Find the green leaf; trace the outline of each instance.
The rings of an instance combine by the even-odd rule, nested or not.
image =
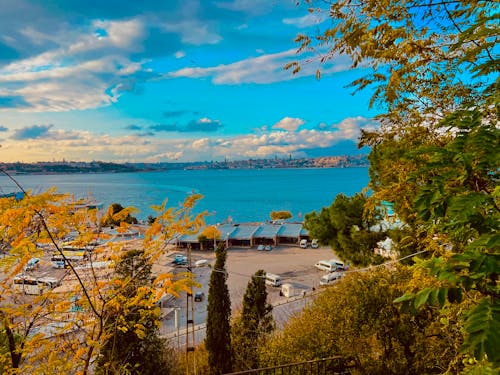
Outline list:
[[[448,288],[440,288],[439,290],[438,297],[438,301],[441,307],[442,306],[446,303],[448,292]]]
[[[424,305],[427,301],[432,290],[431,288],[425,288],[417,294],[415,298],[414,305],[417,310]]]
[[[405,293],[405,294],[397,298],[392,302],[397,303],[399,303],[411,300],[416,296],[412,293]]]
[[[481,300],[477,306],[470,311],[465,321],[464,327],[467,334],[461,349],[464,352],[473,352],[476,359],[481,361],[486,354],[489,361],[496,365],[500,365],[500,338],[500,304],[497,299],[493,299],[486,297]]]

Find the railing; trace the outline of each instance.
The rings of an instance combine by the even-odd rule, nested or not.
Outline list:
[[[263,375],[321,375],[346,374],[350,374],[349,368],[343,362],[341,356],[336,356],[332,357],[313,360],[283,365],[279,365],[270,367],[241,371],[229,373],[224,375],[238,375],[242,374]]]

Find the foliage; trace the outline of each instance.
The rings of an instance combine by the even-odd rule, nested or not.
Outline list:
[[[126,252],[115,268],[115,299],[121,302],[110,305],[106,311],[106,339],[100,351],[95,374],[122,374],[125,370],[129,374],[169,374],[173,365],[169,362],[166,354],[169,349],[165,340],[159,337],[158,328],[161,323],[159,317],[160,311],[151,301],[154,295],[154,288],[152,284],[151,265],[142,250],[132,250]],[[126,302],[133,299],[133,305]]]
[[[499,9],[496,1],[462,0],[447,2],[422,2],[418,0],[401,1],[397,0],[367,1],[342,0],[331,2],[305,0],[312,13],[328,13],[330,20],[317,26],[315,35],[300,34],[296,38],[299,52],[315,52],[321,64],[326,64],[344,54],[351,58],[351,68],[363,68],[364,76],[352,82],[351,86],[358,90],[369,88],[373,90],[371,105],[379,105],[387,108],[384,118],[391,127],[395,123],[420,124],[425,120],[429,122],[458,103],[466,101],[473,103],[483,102],[494,88],[490,81],[497,78],[499,59],[497,50]],[[301,69],[301,63],[297,61],[286,66],[295,73]]]
[[[272,220],[286,220],[291,218],[292,216],[291,212],[287,211],[272,211],[270,214],[271,221]]]
[[[130,277],[127,282],[113,276],[108,262],[120,261],[125,243],[119,242],[96,245],[101,236],[95,210],[80,210],[75,208],[68,196],[50,190],[36,195],[26,192],[24,199],[17,200],[6,198],[0,199],[0,241],[6,245],[7,253],[0,264],[2,275],[0,282],[0,312],[1,326],[8,342],[8,354],[2,356],[2,366],[10,368],[6,374],[88,373],[102,346],[106,343],[109,333],[106,327],[133,328],[126,325],[127,314],[138,306],[154,315],[155,305],[166,293],[177,295],[182,290],[189,291],[192,280],[186,277],[174,280],[172,275],[167,273],[154,274],[153,287],[138,287],[131,298],[125,298],[126,286],[135,282]],[[203,214],[192,218],[191,212],[200,195],[192,195],[179,207],[166,208],[164,203],[156,208],[158,212],[157,219],[136,243],[150,263],[155,263],[166,250],[166,243],[179,234],[197,232],[203,223]],[[26,294],[13,283],[15,276],[19,274],[30,258],[39,257],[45,268],[52,254],[62,256],[69,266],[69,270],[54,270],[54,275],[60,278],[62,286],[53,290],[49,287],[39,289],[36,295]],[[69,233],[76,233],[75,241],[86,248],[87,258],[84,264],[78,264],[66,257],[60,246]],[[148,318],[148,314],[141,316],[133,330],[134,334],[141,338]],[[119,287],[125,293],[116,293]],[[123,368],[127,368],[127,363],[123,363]],[[117,314],[108,314],[112,310]]]
[[[378,104],[387,111],[380,116],[383,127],[375,132],[364,132],[360,144],[372,146],[370,173],[370,187],[375,191],[370,204],[373,208],[383,200],[393,203],[396,214],[408,225],[406,236],[401,242],[409,249],[426,249],[432,257],[415,265],[415,273],[423,269],[436,276],[435,284],[424,288],[416,286],[398,300],[408,310],[416,312],[430,304],[445,308],[448,302],[467,301],[471,306],[456,315],[462,319],[465,334],[462,350],[473,362],[467,371],[473,373],[487,368],[500,366],[498,313],[499,229],[498,149],[499,71],[500,65],[498,47],[500,9],[495,1],[422,2],[415,0],[401,2],[396,0],[359,2],[347,0],[328,3],[331,23],[314,38],[304,35],[297,36],[301,51],[313,50],[316,46],[328,51],[320,60],[325,63],[339,54],[345,54],[352,58],[352,67],[364,67],[367,74],[351,84],[357,89],[375,87],[371,105]],[[305,1],[321,8],[323,2]],[[294,63],[289,66],[297,71],[301,65]]]
[[[267,294],[265,282],[265,271],[259,269],[249,282],[245,293],[243,297],[243,302],[240,316],[235,319],[232,326],[232,335],[231,339],[234,356],[233,363],[233,371],[241,371],[259,368],[259,349],[265,345],[270,335],[274,329],[274,323],[272,315],[272,307],[267,301]]]
[[[500,166],[499,156],[489,151],[500,149],[500,131],[495,124],[488,123],[477,110],[455,112],[444,121],[442,125],[453,126],[456,130],[456,135],[443,147],[422,147],[412,150],[407,157],[415,155],[424,155],[429,161],[414,173],[427,182],[416,190],[415,207],[417,217],[427,231],[448,240],[450,250],[443,252],[420,264],[445,283],[441,288],[432,288],[424,289],[416,293],[410,292],[398,300],[416,309],[428,302],[442,304],[447,300],[460,300],[464,292],[478,291],[480,297],[476,298],[475,305],[464,317],[465,321],[464,327],[467,334],[463,347],[465,351],[473,353],[476,360],[482,360],[485,355],[496,365],[500,365],[498,334],[500,330],[500,290],[498,286],[498,276],[500,269],[500,244],[498,232],[500,228],[500,209],[498,203],[498,186]]]
[[[216,242],[216,241],[221,239],[221,234],[218,228],[214,225],[210,226],[206,226],[198,236],[198,240],[203,248],[206,248],[215,250]]]
[[[408,268],[401,266],[393,270],[380,268],[367,272],[351,274],[324,290],[311,305],[305,308],[301,314],[290,320],[286,327],[269,342],[262,354],[263,362],[268,365],[291,363],[340,355],[343,369],[351,373],[368,374],[430,374],[444,373],[448,368],[450,362],[454,362],[459,349],[461,334],[451,311],[457,307],[447,305],[448,310],[442,312],[435,308],[427,307],[416,316],[401,310],[391,301],[403,292],[408,284],[428,285],[434,281],[424,276],[416,278]],[[455,367],[448,370],[458,371],[462,366],[459,362]]]
[[[364,214],[364,209],[367,199],[366,194],[358,193],[352,197],[348,197],[342,194],[337,195],[331,206],[327,208],[323,208],[319,215],[315,212],[306,214],[304,227],[309,230],[310,236],[318,239],[320,243],[327,244],[343,259],[348,259],[355,264],[364,265],[382,261],[373,253],[377,243],[386,236],[384,231],[376,229],[372,229],[377,221],[373,217],[369,217]]]
[[[117,203],[112,203],[109,207],[106,214],[101,221],[101,225],[105,227],[108,226],[120,226],[121,223],[134,224],[138,223],[137,219],[130,215],[137,211],[134,207],[128,207],[124,208],[121,204]]]
[[[230,325],[231,305],[228,288],[226,282],[227,274],[225,269],[225,265],[227,254],[224,244],[219,244],[216,250],[216,259],[210,279],[209,287],[207,313],[205,346],[208,352],[208,362],[210,369],[210,374],[216,375],[231,372],[232,368],[231,329]]]

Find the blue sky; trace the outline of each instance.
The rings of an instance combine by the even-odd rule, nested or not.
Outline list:
[[[355,146],[360,128],[372,128],[376,126],[371,119],[376,113],[367,109],[369,92],[353,95],[345,86],[362,73],[350,69],[350,60],[340,55],[322,67],[322,79],[316,81],[317,55],[297,54],[294,39],[298,33],[313,33],[328,26],[327,12],[309,13],[304,5],[297,6],[293,0],[154,0],[148,1],[48,0],[42,1],[2,0],[0,11],[0,161],[100,160],[119,162],[161,162],[259,158],[288,156],[299,157],[351,154],[359,152]],[[297,60],[309,60],[297,76],[284,69],[285,63]]]

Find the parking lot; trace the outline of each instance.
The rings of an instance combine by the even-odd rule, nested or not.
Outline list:
[[[260,269],[266,272],[280,275],[283,283],[290,283],[303,293],[310,295],[314,289],[318,289],[320,279],[324,272],[318,270],[313,266],[318,260],[335,258],[332,250],[325,247],[303,249],[299,247],[279,246],[270,251],[259,251],[255,249],[241,248],[229,248],[226,266],[228,274],[227,284],[230,294],[232,310],[234,312],[240,309],[247,285],[254,273]],[[215,256],[212,252],[192,251],[192,262],[202,259],[207,259],[210,266],[200,267],[193,267],[193,271],[196,281],[202,285],[194,291],[204,291],[205,297],[201,302],[194,302],[195,311],[194,316],[195,326],[203,325],[206,320],[206,311],[209,281]],[[267,286],[268,302],[281,308],[275,308],[275,319],[280,327],[291,315],[304,307],[306,302],[299,300],[294,303],[286,303],[292,299],[279,295],[282,288]],[[181,298],[173,300],[169,311],[163,322],[162,333],[167,335],[176,331],[174,318],[177,313],[180,330],[185,329],[186,319],[186,298],[185,293]],[[169,255],[169,259],[173,260],[175,255],[182,252],[175,252]],[[173,268],[177,272],[185,271],[185,268]],[[286,309],[280,306],[286,305]],[[178,312],[174,313],[176,307]]]

